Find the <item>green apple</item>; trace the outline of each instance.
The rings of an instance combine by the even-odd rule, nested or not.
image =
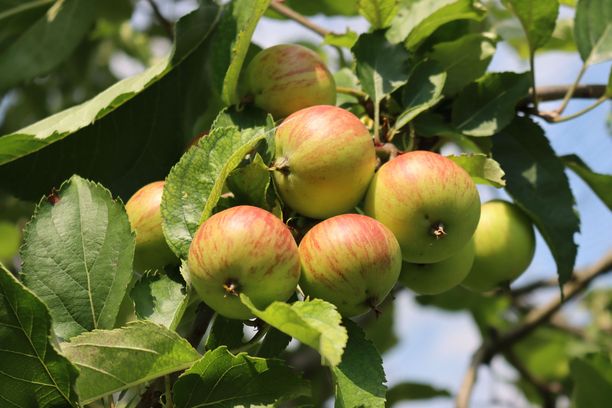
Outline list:
[[[354,114],[334,106],[321,105],[299,110],[284,120],[275,133],[276,157],[273,176],[279,193],[285,203],[302,215],[313,218],[321,219],[351,211],[361,200],[374,174],[376,163],[376,154],[372,139],[367,129]]]
[[[336,101],[336,86],[332,75],[318,55],[314,51],[299,45],[283,44],[268,48],[258,53],[251,61],[246,70],[246,85],[249,95],[253,98],[255,105],[272,114],[275,119],[285,117],[303,108],[316,105],[334,105]]]
[[[2,221],[0,221],[0,262],[8,265],[14,256],[18,254],[21,240],[21,233],[18,227],[14,224]]]
[[[472,238],[465,247],[447,259],[435,263],[425,264],[417,264],[404,262],[402,268],[399,280],[408,288],[419,294],[432,295],[444,292],[460,284],[470,272],[474,259],[474,242]]]
[[[490,290],[502,283],[513,281],[525,271],[531,262],[535,251],[535,235],[531,221],[516,205],[502,200],[495,200],[485,203],[482,207],[482,212],[479,224],[474,235],[475,247],[475,257],[471,272],[463,282],[462,285],[472,290],[482,292]]]
[[[164,266],[171,264],[178,263],[176,255],[172,252],[167,243],[162,228],[162,219],[160,205],[165,181],[157,181],[144,186],[135,193],[128,201],[125,206],[128,217],[133,230],[136,235],[136,243],[134,259],[134,268],[140,271],[151,270],[162,270]]]
[[[376,308],[386,297],[397,281],[401,268],[401,251],[398,243],[392,232],[379,222],[366,216],[355,214],[345,214],[330,218],[314,226],[304,237],[299,246],[299,250],[302,267],[300,286],[305,294],[312,297],[320,298],[336,305],[342,315],[348,317],[355,316]]]
[[[466,171],[449,159],[436,153],[425,151],[413,151],[401,155],[383,165],[376,174],[367,192],[364,209],[366,214],[385,224],[395,235],[402,249],[403,259],[411,263],[433,263],[441,261],[455,254],[465,246],[472,236],[477,226],[480,214],[480,198],[474,182]]]
[[[251,206],[235,206],[217,213],[204,222],[197,231],[190,246],[187,262],[192,285],[202,300],[217,312],[225,317],[237,319],[247,319],[253,317],[248,308],[242,304],[238,296],[241,292],[247,295],[258,308],[263,309],[274,301],[285,301],[295,292],[300,276],[300,265],[298,247],[288,227],[274,215],[260,208]]]

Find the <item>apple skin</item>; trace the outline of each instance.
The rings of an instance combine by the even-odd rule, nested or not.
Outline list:
[[[287,116],[303,108],[316,105],[334,105],[336,101],[336,85],[332,75],[324,63],[315,52],[303,46],[291,44],[281,44],[266,49],[258,53],[251,61],[246,70],[246,81],[248,93],[254,100],[255,105],[271,114],[277,119]]]
[[[322,219],[350,211],[359,203],[365,193],[374,174],[376,163],[376,154],[373,142],[368,130],[355,115],[343,109],[333,106],[320,105],[303,109],[286,118],[275,133],[276,157],[273,175],[277,189],[284,202],[299,213],[311,218]]]
[[[477,226],[480,214],[480,199],[476,186],[467,172],[448,158],[429,151],[413,151],[401,155],[381,166],[373,179],[366,196],[364,209],[365,213],[386,225],[395,235],[402,249],[403,259],[411,263],[432,263],[439,262],[453,255],[463,248],[472,236]]]
[[[475,252],[473,238],[461,250],[450,257],[437,263],[423,264],[418,264],[403,262],[402,271],[399,278],[400,282],[413,291],[419,294],[428,295],[433,295],[445,292],[460,284],[467,276],[470,272],[474,259]]]
[[[335,304],[342,315],[348,317],[359,315],[373,309],[383,301],[397,281],[401,268],[401,252],[398,242],[389,229],[372,218],[356,214],[345,214],[330,218],[314,226],[304,237],[299,246],[302,269],[300,287],[306,295],[322,299]]]
[[[162,219],[160,207],[165,181],[157,181],[146,185],[139,189],[128,201],[125,206],[126,211],[131,225],[136,235],[135,244],[134,266],[136,270],[142,271],[149,270],[162,270],[165,265],[179,263],[176,255],[172,252],[167,243],[162,228]]]
[[[190,246],[187,262],[192,284],[202,300],[217,312],[225,317],[244,320],[253,317],[248,308],[241,303],[238,294],[244,292],[258,308],[264,308],[274,301],[285,301],[295,292],[300,276],[300,265],[298,247],[289,229],[274,215],[260,208],[243,205],[229,208],[213,215],[199,227]]]
[[[483,292],[493,289],[503,282],[510,282],[516,279],[527,269],[533,258],[535,251],[535,235],[531,221],[516,205],[502,200],[493,200],[483,204],[481,218],[474,235],[475,247],[475,257],[471,272],[461,285],[474,291]]]

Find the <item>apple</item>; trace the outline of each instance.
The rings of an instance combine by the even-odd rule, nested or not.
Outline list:
[[[126,211],[132,228],[136,235],[135,243],[134,268],[140,271],[151,270],[162,270],[164,266],[171,264],[178,263],[176,255],[172,252],[167,243],[162,228],[162,219],[160,205],[165,181],[157,181],[146,185],[139,189],[128,201],[125,206]]]
[[[199,227],[190,246],[187,263],[192,285],[203,301],[218,313],[226,317],[236,319],[248,319],[253,317],[248,308],[241,303],[238,295],[244,292],[258,308],[263,309],[274,301],[285,301],[295,292],[300,276],[300,264],[297,244],[287,226],[271,213],[257,207],[243,205],[229,208],[213,215]]]
[[[472,236],[477,226],[480,214],[480,201],[477,189],[469,174],[459,166],[449,159],[436,153],[425,151],[413,151],[401,155],[381,166],[371,183],[366,196],[364,209],[366,214],[380,221],[394,233],[402,249],[403,259],[411,263],[432,263],[439,262],[455,254],[465,246]]]
[[[439,262],[426,264],[417,264],[404,262],[402,268],[399,280],[408,288],[419,294],[432,295],[444,292],[460,284],[470,272],[474,259],[474,242],[472,238],[465,247],[458,252],[446,259]]]
[[[475,247],[475,258],[471,271],[461,285],[469,289],[480,292],[488,291],[505,282],[511,282],[522,274],[527,268],[531,262],[535,251],[535,235],[531,221],[516,205],[502,200],[492,200],[483,205],[480,221],[474,235]]]
[[[346,110],[333,106],[322,105],[302,109],[287,117],[277,129],[275,135],[275,150],[276,158],[272,168],[274,178],[278,192],[285,203],[302,215],[318,219],[323,219],[352,210],[361,200],[367,189],[376,168],[376,154],[373,142],[368,130],[356,116]]]
[[[304,237],[299,246],[302,271],[300,286],[305,295],[320,298],[336,305],[340,313],[346,317],[359,315],[376,308],[384,299],[396,283],[401,270],[401,251],[398,243],[392,232],[382,224],[369,217],[357,214],[345,214],[330,218],[314,226]]]
[[[334,105],[336,101],[336,88],[333,76],[318,55],[313,51],[303,46],[290,44],[284,44],[271,47],[261,51],[252,59],[246,70],[246,86],[248,90],[248,94],[253,100],[255,105],[271,114],[275,118],[281,118],[306,107],[325,104]]]

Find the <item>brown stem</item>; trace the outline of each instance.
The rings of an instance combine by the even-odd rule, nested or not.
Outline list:
[[[548,101],[562,100],[570,86],[569,85],[561,86],[542,86],[537,88],[537,94],[539,102]],[[596,99],[606,94],[606,85],[597,85],[593,84],[591,85],[579,85],[574,91],[572,97],[574,99]],[[522,100],[519,104],[519,106],[525,106],[531,102],[531,96]]]
[[[308,29],[318,34],[323,37],[329,34],[334,34],[334,33],[316,24],[309,19],[287,6],[283,4],[278,0],[273,0],[270,4],[270,8],[274,10],[280,14],[288,18],[293,20]]]
[[[550,319],[563,305],[585,289],[596,277],[612,270],[612,250],[595,264],[580,272],[575,273],[575,279],[567,283],[563,289],[563,298],[555,299],[529,313],[520,325],[501,335],[491,342],[485,342],[475,351],[470,365],[465,375],[456,400],[456,408],[468,408],[479,366],[489,362],[493,356],[508,349],[512,345],[524,338],[542,324]]]
[[[390,143],[381,143],[383,144],[376,145],[375,148],[377,154],[385,157],[389,159],[387,160],[392,160],[402,153],[402,151],[397,148],[394,144]]]
[[[173,26],[162,14],[158,6],[154,0],[148,0],[148,4],[149,3],[153,11],[156,18],[170,39],[172,40],[174,39]]]

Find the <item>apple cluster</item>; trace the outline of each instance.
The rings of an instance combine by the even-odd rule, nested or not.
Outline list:
[[[285,223],[268,211],[248,205],[232,207],[214,214],[199,227],[190,246],[187,262],[192,284],[202,300],[219,313],[229,318],[248,319],[252,314],[241,302],[238,295],[244,292],[258,308],[264,308],[274,301],[287,301],[299,287],[305,296],[324,299],[336,305],[341,314],[348,317],[375,310],[399,281],[419,294],[438,294],[459,285],[478,291],[488,291],[519,276],[531,262],[535,246],[534,232],[528,217],[512,203],[497,200],[481,205],[478,191],[470,175],[452,160],[431,151],[415,151],[404,153],[378,167],[376,151],[369,129],[351,112],[335,106],[335,85],[331,73],[315,53],[301,46],[280,45],[262,51],[253,58],[246,71],[247,84],[253,103],[269,112],[276,118],[285,118],[275,131],[275,158],[270,168],[278,195],[286,207],[317,222],[298,243]],[[164,240],[159,207],[164,182],[156,182],[143,187],[125,205],[136,236],[136,264],[142,268],[156,268],[177,260]]]

